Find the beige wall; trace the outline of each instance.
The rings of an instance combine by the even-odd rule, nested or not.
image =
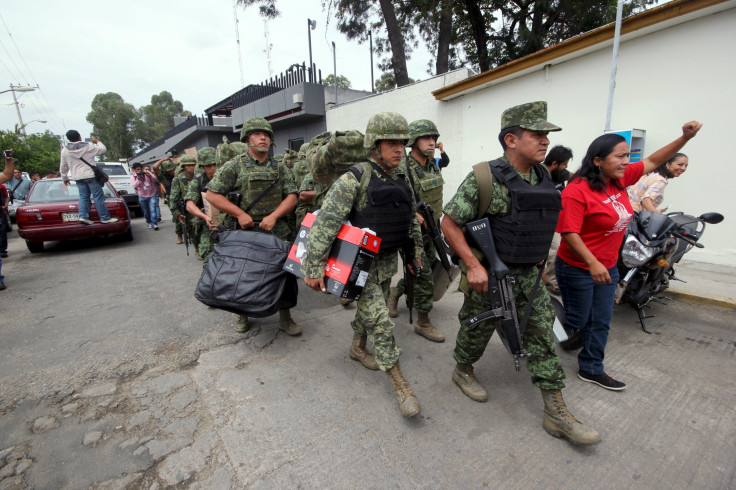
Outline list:
[[[666,190],[664,204],[671,204],[670,210],[697,214],[716,210],[726,216],[724,223],[709,226],[702,241],[706,248],[693,250],[687,257],[691,260],[736,266],[736,207],[734,203],[736,166],[732,166],[731,143],[736,141],[732,117],[736,112],[736,95],[733,88],[736,73],[736,7],[729,1],[730,9],[684,22],[637,37],[624,38],[621,44],[611,129],[641,128],[647,131],[645,156],[678,137],[683,123],[695,118],[705,123],[701,133],[684,148],[691,165],[683,176],[670,182]],[[444,171],[446,181],[445,198],[450,198],[474,163],[498,157],[502,153],[497,139],[502,111],[507,107],[534,100],[548,100],[549,120],[563,128],[563,132],[550,134],[551,143],[572,147],[574,155],[570,170],[576,170],[589,144],[604,129],[611,61],[611,47],[609,43],[601,49],[527,74],[448,101],[436,101],[430,92],[465,77],[463,72],[456,72],[384,94],[335,108],[327,113],[327,130],[356,129],[363,131],[371,114],[382,111],[398,111],[409,120],[427,118],[436,122],[451,160],[450,167]]]

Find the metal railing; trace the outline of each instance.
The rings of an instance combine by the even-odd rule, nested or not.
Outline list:
[[[273,94],[292,86],[305,82],[322,84],[321,70],[317,70],[315,65],[309,67],[304,63],[300,64],[293,64],[284,72],[256,85],[250,85],[232,95],[232,105],[233,109],[241,107]]]

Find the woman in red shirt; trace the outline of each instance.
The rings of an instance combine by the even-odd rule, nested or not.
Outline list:
[[[569,346],[583,345],[578,357],[579,368],[578,378],[617,392],[626,388],[626,384],[606,375],[603,366],[604,353],[613,312],[616,284],[619,279],[616,263],[625,231],[633,214],[626,187],[637,182],[642,175],[650,172],[669,159],[697,134],[702,125],[695,120],[683,125],[681,136],[642,161],[629,165],[629,146],[624,138],[616,134],[606,134],[595,139],[589,147],[579,170],[575,173],[562,193],[562,209],[556,231],[561,234],[563,240],[557,254],[555,269],[566,313],[565,328],[570,334]]]

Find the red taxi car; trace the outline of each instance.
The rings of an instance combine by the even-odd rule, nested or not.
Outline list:
[[[79,193],[75,182],[71,181],[69,185],[65,185],[61,179],[44,179],[36,182],[30,190],[25,204],[16,210],[16,219],[19,236],[25,239],[28,250],[34,254],[43,251],[45,241],[57,241],[72,240],[119,235],[126,241],[133,240],[129,211],[123,199],[108,182],[103,187],[106,205],[112,217],[120,220],[114,223],[101,223],[93,201],[91,205],[90,220],[94,221],[94,225],[86,225],[79,222],[78,206],[79,202]]]

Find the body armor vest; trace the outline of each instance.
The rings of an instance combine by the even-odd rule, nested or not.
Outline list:
[[[265,165],[255,165],[246,157],[241,157],[241,173],[245,173],[238,179],[245,184],[245,188],[241,189],[243,196],[240,205],[241,209],[245,210],[272,182],[280,176],[277,160],[272,160],[265,162]],[[260,221],[272,213],[282,202],[282,194],[281,190],[282,186],[277,184],[251,208],[248,213],[254,221]]]
[[[360,182],[364,172],[370,172],[370,179],[366,190],[367,198],[367,206],[361,211],[352,210],[349,218],[353,226],[360,228],[369,227],[381,239],[380,252],[390,252],[399,249],[403,243],[407,241],[411,230],[412,215],[413,211],[412,207],[411,190],[408,183],[402,178],[395,180],[390,177],[385,181],[377,176],[362,164],[358,164],[348,168]],[[379,166],[371,162],[371,166],[383,173]]]
[[[434,159],[429,158],[426,167],[424,167],[410,156],[407,161],[409,167],[408,172],[414,171],[416,175],[416,180],[409,174],[413,189],[419,186],[419,193],[416,197],[417,202],[421,200],[425,201],[433,210],[437,219],[441,218],[443,206],[443,185],[445,183],[439,168]]]
[[[493,237],[498,256],[508,265],[530,265],[538,263],[547,258],[551,241],[553,237],[561,208],[561,198],[547,172],[538,165],[531,168],[536,173],[540,183],[534,187],[525,181],[511,165],[500,159],[489,162],[494,178],[508,189],[511,199],[511,214],[504,217],[489,215]]]

